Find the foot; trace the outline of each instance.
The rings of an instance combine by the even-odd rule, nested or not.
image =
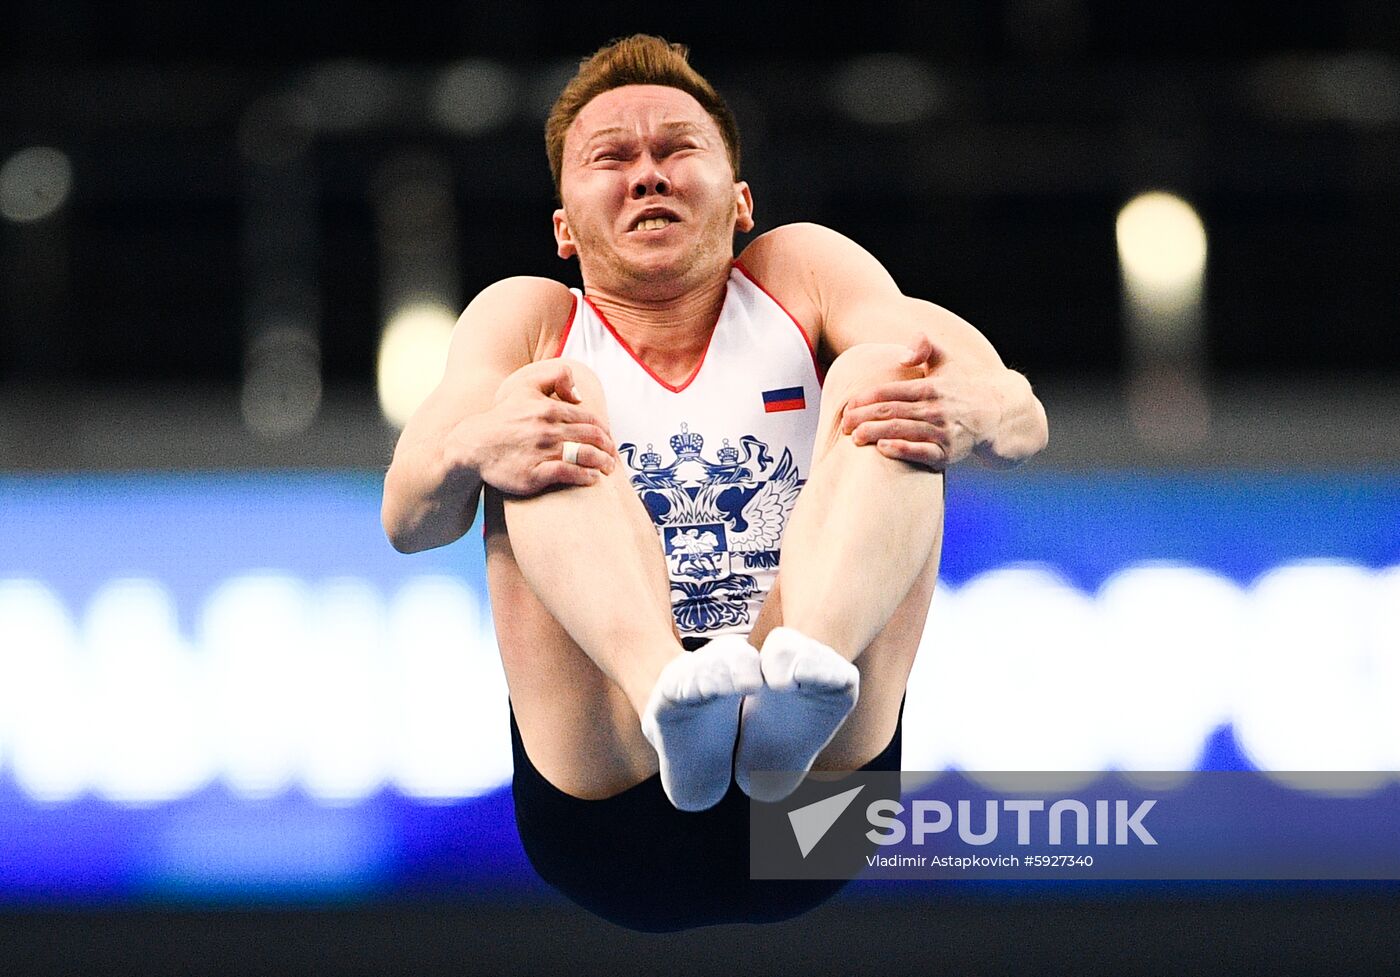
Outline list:
[[[779,627],[768,634],[760,658],[765,688],[744,700],[734,777],[746,794],[758,801],[776,802],[790,795],[802,781],[819,753],[830,741],[858,700],[859,673],[856,667],[832,649],[791,628]],[[762,777],[753,777],[755,771],[763,771]]]
[[[642,731],[658,755],[662,785],[669,799],[679,810],[698,811],[714,806],[728,791],[733,772],[733,758],[743,697],[758,691],[764,685],[758,653],[742,636],[724,636],[670,662],[661,672],[641,717]]]

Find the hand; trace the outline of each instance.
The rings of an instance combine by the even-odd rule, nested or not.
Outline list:
[[[923,334],[916,334],[901,365],[920,368],[924,374],[921,378],[885,382],[857,392],[850,400],[843,419],[842,433],[851,434],[856,444],[874,444],[886,457],[920,464],[938,472],[967,458],[976,447],[991,437],[999,421],[1001,408],[993,371],[968,366],[949,358]]]
[[[589,485],[613,471],[618,454],[609,433],[595,414],[582,406],[569,367],[559,360],[544,360],[523,367],[502,381],[492,410],[463,420],[448,436],[445,451],[447,464],[475,469],[484,483],[510,495],[533,495],[558,485]],[[564,441],[579,442],[577,464],[562,461]]]

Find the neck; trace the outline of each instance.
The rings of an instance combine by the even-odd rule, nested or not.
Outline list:
[[[706,349],[724,302],[730,266],[727,261],[723,268],[698,284],[670,289],[636,289],[616,290],[584,283],[588,297],[639,358],[668,382],[684,380],[692,373]]]

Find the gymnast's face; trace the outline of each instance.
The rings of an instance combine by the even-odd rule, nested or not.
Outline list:
[[[630,85],[603,92],[584,106],[565,135],[561,173],[562,207],[554,213],[554,228],[560,258],[578,256],[585,284],[608,289],[639,285],[684,288],[699,283],[732,260],[734,230],[752,230],[752,199],[747,183],[735,180],[722,136],[712,117],[687,92],[664,86]]]

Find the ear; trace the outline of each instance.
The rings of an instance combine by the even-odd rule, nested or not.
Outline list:
[[[557,247],[557,253],[560,258],[566,260],[577,255],[577,249],[570,230],[566,213],[562,207],[553,212],[553,226]]]
[[[755,225],[753,217],[754,209],[753,197],[749,185],[744,181],[739,181],[735,183],[736,211],[736,230],[746,233],[752,231]]]

